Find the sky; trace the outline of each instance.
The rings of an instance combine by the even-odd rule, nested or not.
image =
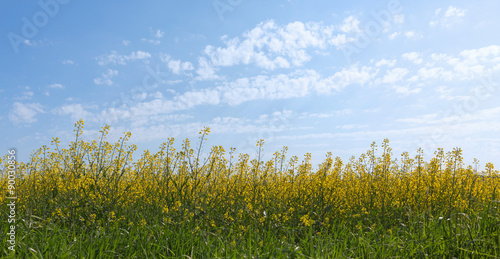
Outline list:
[[[139,146],[134,158],[139,158],[143,150],[158,151],[160,144],[174,136],[178,150],[186,137],[196,144],[199,131],[205,127],[212,129],[202,153],[207,154],[213,144],[236,148],[236,153],[247,153],[256,158],[256,141],[265,139],[263,159],[267,160],[284,146],[288,146],[288,156],[297,155],[301,161],[306,153],[311,153],[313,164],[321,163],[328,152],[345,160],[366,152],[374,141],[379,145],[387,137],[396,159],[405,151],[414,156],[418,148],[423,148],[427,162],[438,148],[450,151],[456,147],[462,148],[465,164],[472,164],[473,158],[478,158],[482,167],[488,162],[500,165],[500,37],[498,33],[500,2],[492,0],[466,1],[369,1],[283,0],[269,1],[253,0],[175,1],[112,1],[41,0],[37,1],[3,1],[0,5],[0,55],[0,148],[5,155],[10,148],[17,149],[19,160],[26,162],[34,150],[51,143],[52,137],[58,137],[65,148],[74,140],[74,125],[80,118],[85,121],[83,140],[98,139],[100,128],[107,124],[112,128],[107,140],[113,143],[128,130],[133,134],[130,143]]]

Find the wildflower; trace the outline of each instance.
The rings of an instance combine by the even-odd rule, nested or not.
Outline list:
[[[311,219],[310,218],[308,214],[305,215],[300,218],[300,220],[306,227],[307,225],[307,227],[312,225],[312,223],[313,225],[315,221]]]

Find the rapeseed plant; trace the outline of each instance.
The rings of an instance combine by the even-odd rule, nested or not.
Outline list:
[[[491,163],[487,163],[484,171],[480,172],[470,166],[465,167],[460,147],[446,153],[439,148],[429,162],[423,161],[424,153],[420,148],[414,158],[408,152],[402,153],[399,161],[394,158],[387,138],[382,142],[382,155],[377,157],[377,146],[374,142],[367,152],[345,162],[328,152],[316,171],[311,163],[311,153],[306,153],[300,164],[297,156],[286,158],[287,148],[275,152],[269,161],[262,161],[264,139],[257,142],[257,157],[251,160],[249,154],[239,154],[236,161],[234,148],[227,154],[223,147],[215,145],[204,159],[201,151],[209,133],[209,128],[202,128],[196,150],[192,148],[189,139],[183,141],[179,150],[175,148],[175,138],[169,138],[161,144],[158,152],[152,154],[148,149],[134,162],[133,155],[138,147],[127,144],[132,134],[128,131],[114,144],[105,141],[111,126],[101,127],[99,140],[86,141],[80,140],[85,123],[81,120],[75,124],[75,140],[66,148],[61,148],[59,138],[52,139],[52,147],[43,146],[32,154],[29,163],[17,162],[19,180],[16,187],[19,194],[18,214],[24,219],[36,217],[55,225],[73,230],[84,229],[100,231],[115,227],[119,229],[148,228],[159,226],[190,229],[191,235],[205,235],[233,229],[239,233],[227,241],[233,247],[244,247],[238,239],[250,235],[264,235],[262,230],[271,231],[276,235],[285,235],[286,242],[309,235],[326,237],[340,226],[346,227],[354,236],[368,229],[387,228],[389,237],[396,231],[403,233],[407,227],[421,214],[428,223],[439,217],[459,218],[490,217],[484,211],[498,211],[496,200],[500,193],[500,175]],[[0,190],[6,192],[6,174],[2,170]],[[259,248],[265,247],[262,240],[255,242]],[[5,197],[0,195],[0,202],[5,202]],[[464,231],[471,228],[468,224]],[[0,212],[6,213],[3,207]]]

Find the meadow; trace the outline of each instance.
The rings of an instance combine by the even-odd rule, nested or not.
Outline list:
[[[178,143],[172,138],[161,144],[156,154],[145,150],[138,158],[133,158],[136,146],[128,143],[131,134],[127,132],[114,144],[106,140],[110,127],[106,124],[101,130],[99,140],[82,141],[84,122],[80,120],[75,125],[75,140],[64,149],[55,137],[50,147],[44,146],[33,152],[28,163],[17,162],[16,194],[16,252],[10,251],[5,241],[9,226],[6,222],[8,181],[6,156],[2,160],[0,210],[1,214],[2,258],[454,258],[500,258],[500,173],[488,162],[481,171],[477,169],[479,163],[476,159],[472,165],[465,165],[460,147],[447,152],[442,149],[435,150],[429,161],[424,161],[424,151],[419,149],[413,157],[406,152],[395,157],[386,139],[378,147],[374,142],[365,154],[344,161],[328,152],[317,169],[311,163],[311,155],[307,152],[302,159],[287,156],[287,148],[277,151],[266,162],[262,158],[264,139],[256,143],[257,155],[237,154],[233,147],[226,151],[222,146],[204,147],[210,128],[202,129],[194,147],[188,139]]]

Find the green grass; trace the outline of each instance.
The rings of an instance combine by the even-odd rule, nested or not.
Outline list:
[[[132,163],[133,146],[125,145],[130,133],[113,145],[103,140],[110,126],[103,127],[100,141],[85,142],[78,140],[84,121],[78,121],[76,139],[68,149],[60,149],[55,138],[55,152],[44,146],[33,154],[29,163],[18,163],[16,177],[16,252],[9,251],[5,236],[11,226],[2,217],[0,257],[5,258],[500,258],[500,230],[499,173],[490,162],[481,173],[471,167],[464,168],[460,148],[447,153],[439,149],[429,163],[423,162],[423,151],[419,150],[414,160],[405,152],[399,165],[393,157],[388,140],[384,140],[382,157],[376,157],[376,144],[358,159],[352,158],[346,164],[329,154],[318,170],[313,171],[309,153],[299,165],[296,155],[285,161],[286,148],[274,154],[272,159],[266,162],[261,160],[263,140],[256,143],[260,154],[253,160],[243,153],[235,162],[232,148],[227,160],[223,147],[213,147],[206,160],[199,159],[203,141],[209,129],[202,130],[197,151],[190,148],[188,139],[184,141],[181,150],[176,151],[170,138],[155,155],[146,150],[137,162]],[[7,192],[6,158],[1,175],[0,190]],[[0,207],[0,214],[7,217],[9,210],[5,205]],[[6,196],[0,196],[0,203],[6,203]]]
[[[9,254],[5,246],[2,251],[2,258],[455,258],[500,258],[500,216],[497,208],[498,202],[493,202],[477,215],[455,214],[450,218],[434,218],[424,215],[415,215],[408,218],[386,218],[360,217],[334,224],[328,229],[322,229],[319,234],[315,226],[288,228],[285,232],[269,226],[252,229],[241,235],[235,226],[196,229],[194,224],[158,223],[141,226],[130,226],[124,227],[110,224],[101,229],[60,227],[56,224],[45,222],[41,219],[33,218],[31,224],[25,220],[18,224],[16,254]],[[3,225],[2,233],[6,233],[8,225]]]

